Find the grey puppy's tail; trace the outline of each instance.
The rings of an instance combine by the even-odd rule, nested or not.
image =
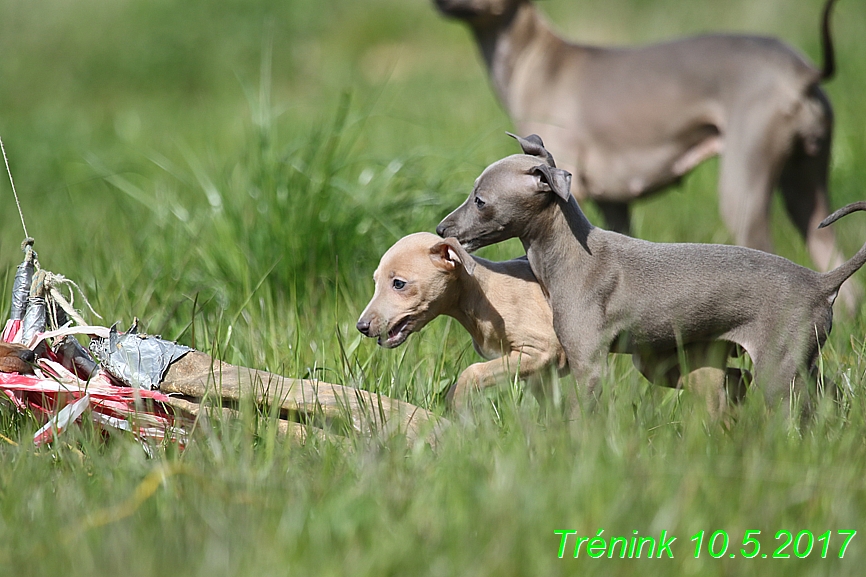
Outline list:
[[[830,293],[838,289],[842,283],[846,280],[866,263],[866,244],[864,244],[858,252],[850,259],[835,269],[824,274],[823,279],[827,292]],[[839,219],[853,212],[866,210],[866,201],[859,201],[850,204],[837,210],[826,218],[819,224],[818,228],[823,228],[833,223]]]

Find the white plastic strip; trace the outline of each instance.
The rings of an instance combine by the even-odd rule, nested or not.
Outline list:
[[[68,425],[78,419],[90,405],[90,396],[85,394],[82,398],[66,406],[52,418],[34,434],[34,443],[39,444],[47,440],[50,440],[52,431],[56,435],[62,433]]]

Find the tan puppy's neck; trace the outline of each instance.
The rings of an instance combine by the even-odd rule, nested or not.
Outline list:
[[[455,319],[469,332],[474,342],[478,344],[479,352],[483,356],[490,356],[481,352],[481,349],[487,350],[492,344],[497,350],[501,348],[498,343],[490,343],[491,332],[489,329],[490,319],[498,316],[496,302],[491,302],[490,297],[495,298],[496,292],[495,284],[492,280],[493,273],[486,267],[486,261],[473,257],[476,263],[475,269],[472,275],[463,270],[453,278],[453,293],[457,297],[446,304],[447,310],[443,309],[442,313]]]

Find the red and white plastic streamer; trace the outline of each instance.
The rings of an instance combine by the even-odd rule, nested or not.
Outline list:
[[[45,420],[45,425],[34,434],[34,443],[38,445],[52,440],[74,422],[86,415],[101,428],[128,431],[145,443],[175,442],[184,447],[188,438],[184,424],[180,422],[170,407],[164,403],[169,399],[163,393],[119,384],[102,368],[86,381],[57,362],[52,347],[46,347],[44,355],[37,360],[33,375],[0,372],[0,391],[20,410],[29,410],[36,416]],[[59,330],[40,333],[26,345],[33,350],[44,341],[57,340],[69,335],[82,334],[98,338],[107,338],[110,329],[100,326],[76,326]],[[21,329],[21,321],[9,319],[1,336],[4,342],[15,342]]]

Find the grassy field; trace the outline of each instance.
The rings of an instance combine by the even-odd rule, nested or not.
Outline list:
[[[430,229],[464,198],[482,167],[517,148],[503,132],[512,128],[492,95],[466,28],[440,17],[426,0],[291,0],[287,2],[224,0],[77,2],[7,0],[0,4],[0,124],[28,227],[44,267],[76,280],[107,323],[141,317],[144,329],[215,354],[228,362],[379,391],[444,414],[439,395],[477,355],[459,324],[441,318],[397,350],[387,351],[360,337],[353,325],[372,292],[371,275],[382,252],[403,234]],[[300,448],[274,439],[274,423],[253,413],[204,433],[182,454],[169,448],[150,459],[130,437],[114,436],[107,441],[85,424],[49,447],[32,447],[36,421],[0,403],[0,575],[462,575],[861,575],[866,557],[866,315],[838,319],[821,359],[825,374],[845,389],[840,408],[826,401],[807,428],[788,421],[753,394],[728,432],[709,422],[701,403],[688,394],[654,388],[639,377],[627,358],[613,358],[599,412],[576,424],[545,415],[519,385],[504,386],[455,419],[436,451],[390,439],[355,439],[348,445],[318,440]],[[601,43],[648,42],[712,29],[776,34],[819,61],[818,0],[652,0],[548,0],[541,7],[568,36]],[[826,86],[837,112],[831,187],[834,207],[866,197],[866,106],[865,13],[857,0],[840,0],[834,19],[839,74]],[[671,191],[636,204],[637,235],[657,241],[730,242],[717,212],[714,164],[708,163]],[[572,558],[575,536],[595,537],[676,536],[664,559]],[[11,280],[23,235],[9,186],[0,186],[0,314],[8,314]],[[780,254],[809,265],[802,243],[776,203],[774,233]],[[866,239],[866,220],[855,214],[836,225],[843,253],[851,255]],[[512,242],[480,252],[491,259],[518,256],[520,245]],[[760,554],[750,560],[746,531],[759,531]],[[562,559],[558,531],[573,531]],[[839,552],[848,530],[857,530],[841,560]],[[699,558],[691,537],[706,531]],[[787,547],[779,531],[790,531],[795,541]],[[809,537],[814,535],[814,550],[802,559]]]

